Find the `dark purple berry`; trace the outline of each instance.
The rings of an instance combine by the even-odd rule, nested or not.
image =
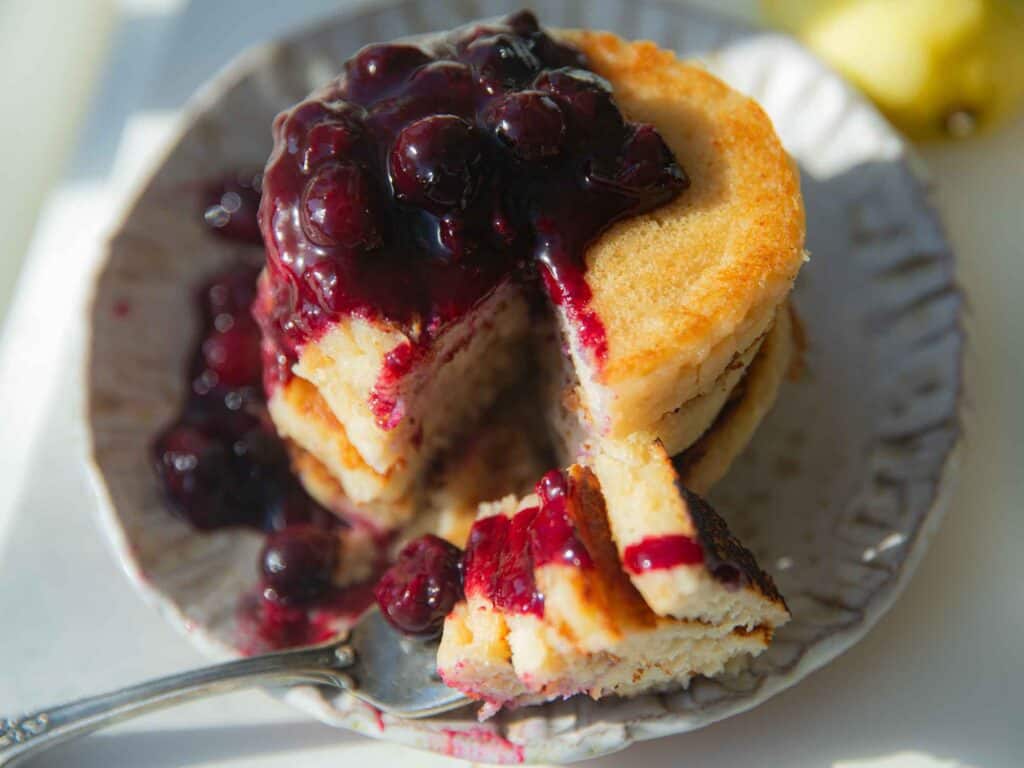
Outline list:
[[[560,107],[549,95],[536,91],[522,91],[508,94],[490,108],[486,118],[499,140],[518,157],[525,160],[537,160],[554,157],[560,153],[565,142],[566,128],[564,116]]]
[[[327,160],[343,160],[355,149],[363,134],[362,126],[353,120],[344,121],[326,121],[314,125],[306,135],[305,146],[299,163],[302,171],[307,174]]]
[[[232,521],[234,512],[223,503],[222,483],[228,472],[229,456],[224,444],[214,436],[199,428],[184,424],[177,424],[156,439],[154,447],[157,474],[175,510],[196,527],[202,529],[211,529]]]
[[[644,190],[657,186],[677,186],[687,184],[686,178],[660,134],[650,124],[637,125],[622,150],[622,164],[616,178],[619,183],[631,189]]]
[[[455,61],[442,60],[433,62],[419,69],[413,76],[405,93],[407,97],[428,103],[432,113],[448,113],[471,117],[474,109],[475,86],[472,72],[465,64]]]
[[[239,387],[259,384],[262,371],[259,333],[252,321],[236,320],[229,320],[227,328],[222,331],[216,330],[208,336],[202,345],[202,354],[206,368],[216,376],[218,385],[229,387]]]
[[[261,176],[257,174],[250,176],[233,176],[209,185],[205,191],[203,201],[203,219],[214,233],[231,240],[254,244],[263,244],[257,216],[261,195]]]
[[[645,198],[647,206],[660,204],[689,185],[689,180],[658,133],[651,126],[642,124],[633,127],[618,152],[594,158],[590,162],[584,179],[586,184],[595,190],[631,198]]]
[[[612,87],[608,81],[594,73],[586,70],[566,68],[542,72],[533,83],[536,89],[550,94],[565,105],[573,118],[587,130],[612,127],[608,123],[621,125],[622,119],[612,100]]]
[[[323,247],[340,246],[350,248],[363,247],[369,249],[380,243],[380,235],[376,217],[374,195],[365,171],[359,166],[349,163],[329,163],[319,169],[306,186],[301,201],[302,226],[306,236],[314,243]]]
[[[409,77],[416,69],[432,61],[432,57],[423,49],[416,45],[387,43],[368,45],[361,49],[346,65],[348,92],[353,99],[364,103],[378,100],[386,96]]]
[[[336,533],[308,525],[300,525],[270,534],[261,553],[260,561],[265,594],[270,598],[286,604],[301,604],[317,598],[332,587],[334,573],[339,561],[339,540]]]
[[[176,498],[185,499],[195,488],[195,479],[202,461],[215,455],[219,463],[222,459],[222,446],[197,428],[186,425],[177,425],[156,440],[155,450],[159,474],[163,477],[166,489]]]
[[[433,636],[440,632],[445,617],[462,597],[461,551],[449,542],[432,535],[426,535],[409,543],[400,553],[396,562],[386,571],[375,588],[375,597],[385,618],[400,631],[413,635]]]
[[[331,112],[325,103],[318,100],[310,100],[302,103],[289,112],[278,115],[274,123],[274,133],[283,139],[286,151],[292,155],[297,154],[305,148],[307,135],[317,124],[329,120],[331,116]]]
[[[528,9],[524,9],[507,16],[503,23],[512,30],[516,35],[523,36],[529,36],[539,32],[540,28],[538,20],[535,14]]]
[[[226,315],[233,319],[250,317],[250,310],[256,294],[255,287],[258,270],[247,267],[237,267],[225,271],[217,275],[207,283],[203,292],[203,300],[208,318],[212,320],[221,315]]]
[[[464,208],[473,195],[478,183],[481,161],[481,148],[475,128],[467,121],[453,115],[434,115],[417,121],[405,127],[397,137],[389,157],[389,169],[395,196],[401,201],[414,204],[438,213],[451,208]]]
[[[570,67],[575,68],[587,68],[587,59],[581,52],[554,39],[544,32],[533,35],[533,49],[535,54],[545,67],[552,68]]]
[[[488,93],[495,94],[509,88],[520,87],[532,80],[540,68],[540,63],[522,39],[508,34],[498,34],[493,36],[480,38],[469,44],[464,54],[464,60],[472,66],[476,72],[479,81]]]

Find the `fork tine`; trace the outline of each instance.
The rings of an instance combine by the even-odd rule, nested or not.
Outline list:
[[[469,699],[457,691],[445,685],[437,674],[436,663],[437,642],[408,637],[403,635],[389,625],[375,607],[366,614],[352,631],[349,642],[355,654],[355,661],[349,672],[355,685],[352,693],[381,710],[406,718],[421,718],[458,708],[469,703]]]

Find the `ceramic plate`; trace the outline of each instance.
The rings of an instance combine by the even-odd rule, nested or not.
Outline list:
[[[481,725],[469,714],[406,722],[379,714],[349,697],[301,687],[288,692],[287,700],[325,722],[414,746],[490,762],[572,761],[621,749],[633,741],[692,730],[754,706],[800,680],[856,642],[890,606],[919,559],[946,503],[957,445],[962,339],[953,258],[905,144],[869,105],[792,40],[689,8],[632,0],[537,0],[535,8],[547,26],[607,28],[629,38],[647,38],[695,59],[763,104],[802,170],[811,258],[799,279],[794,297],[807,329],[806,375],[787,386],[750,448],[713,495],[717,507],[777,581],[794,617],[746,674],[694,682],[686,691],[593,703],[585,697],[505,714]],[[441,29],[514,9],[504,4],[479,0],[419,0],[323,21],[274,44],[249,51],[195,95],[162,162],[124,215],[96,285],[88,378],[93,457],[105,528],[139,591],[204,651],[217,656],[231,654],[237,596],[254,582],[259,536],[241,531],[199,535],[163,508],[146,454],[153,434],[173,417],[183,396],[185,363],[196,334],[191,309],[195,287],[211,272],[237,258],[238,247],[208,235],[189,189],[206,178],[241,168],[261,168],[269,151],[271,117],[337,72],[342,61],[364,43]]]

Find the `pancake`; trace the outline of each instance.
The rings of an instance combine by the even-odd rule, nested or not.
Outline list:
[[[319,503],[344,518],[354,518],[378,528],[389,529],[404,527],[402,541],[426,532],[435,533],[462,547],[476,513],[477,504],[513,493],[522,494],[537,475],[557,461],[568,465],[584,452],[566,452],[564,435],[553,434],[551,427],[567,420],[567,416],[554,417],[555,408],[537,409],[538,394],[522,381],[497,399],[471,434],[456,442],[436,463],[418,488],[405,497],[389,503],[380,500],[368,505],[352,501],[322,461],[293,441],[289,445],[293,469],[305,488]],[[757,352],[749,366],[737,365],[725,375],[722,386],[693,401],[672,417],[680,428],[700,437],[691,447],[672,458],[683,485],[703,495],[725,476],[733,460],[742,452],[776,399],[783,380],[798,358],[798,340],[791,310],[786,305],[764,339],[756,343]],[[629,445],[629,441],[600,440],[607,455],[615,455],[615,445]],[[648,442],[660,441],[664,454],[669,453],[661,434],[647,435]],[[317,422],[308,415],[300,425],[308,430]],[[594,463],[594,456],[589,448],[583,462]],[[306,409],[312,413],[323,413],[322,405]],[[304,388],[300,385],[288,391],[293,393]]]
[[[751,555],[730,536],[724,523],[705,502],[669,481],[647,491],[680,500],[692,537],[686,540],[694,555],[689,566],[702,589],[669,617],[654,611],[628,575],[614,541],[602,485],[591,471],[576,464],[564,473],[550,473],[537,485],[538,494],[483,505],[472,530],[465,558],[465,598],[446,618],[438,654],[438,671],[447,684],[485,702],[484,717],[503,707],[537,703],[583,692],[596,699],[609,694],[625,695],[687,684],[695,675],[713,675],[768,646],[774,629],[789,620],[789,612],[770,578],[761,571]]]
[[[653,123],[690,177],[690,187],[668,204],[614,224],[587,248],[585,277],[592,307],[608,341],[604,358],[596,360],[576,325],[557,302],[552,305],[562,341],[552,366],[566,370],[573,385],[567,422],[552,425],[564,442],[563,464],[573,460],[587,440],[647,431],[659,437],[671,454],[682,452],[708,430],[768,332],[803,260],[803,214],[797,174],[761,108],[702,70],[649,43],[629,43],[606,33],[569,31],[558,33],[586,53],[595,71],[610,80],[616,100],[626,118]],[[342,317],[303,345],[286,376],[269,388],[269,412],[279,432],[317,460],[336,481],[349,504],[387,529],[405,523],[416,511],[425,473],[452,443],[473,430],[505,384],[521,375],[538,320],[523,292],[530,286],[503,282],[469,311],[435,332],[427,345],[408,328],[360,314]],[[707,477],[724,472],[736,451],[720,449],[700,462]],[[266,276],[260,283],[264,317],[272,316],[275,288]],[[760,418],[749,418],[731,427],[737,447]],[[705,477],[694,475],[696,485],[711,485]],[[564,386],[557,395],[561,404],[567,400]],[[540,374],[557,381],[557,371]]]
[[[746,448],[760,424],[775,403],[782,383],[786,376],[799,369],[801,362],[802,335],[794,310],[788,304],[779,310],[775,325],[741,381],[733,391],[711,426],[699,439],[674,458],[675,467],[683,484],[698,493],[705,494],[725,476],[732,463]]]
[[[804,260],[804,215],[797,170],[781,144],[767,115],[758,105],[697,66],[683,62],[649,42],[628,42],[606,32],[565,32],[564,36],[585,51],[595,71],[613,83],[616,100],[627,117],[654,124],[691,179],[690,188],[671,202],[648,213],[618,222],[590,247],[587,254],[586,281],[592,293],[591,303],[604,325],[608,342],[607,358],[598,366],[587,360],[571,322],[562,322],[582,388],[584,407],[601,433],[617,437],[648,428],[685,402],[708,391],[733,358],[767,330]]]

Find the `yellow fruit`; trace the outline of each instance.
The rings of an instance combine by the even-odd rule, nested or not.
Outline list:
[[[1024,0],[761,0],[767,19],[800,37],[812,49],[863,89],[898,127],[914,138],[960,137],[998,122],[1024,100]]]

